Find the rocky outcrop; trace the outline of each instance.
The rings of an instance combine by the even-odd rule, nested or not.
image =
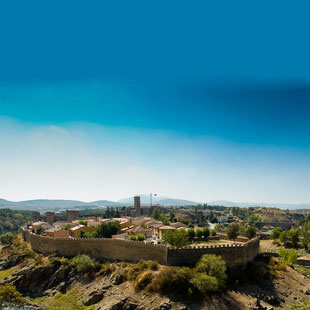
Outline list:
[[[0,270],[4,270],[15,266],[23,262],[27,256],[28,255],[18,255],[12,254],[7,257],[1,260],[0,261]]]
[[[50,295],[55,293],[59,291],[60,292],[64,293],[69,286],[72,282],[75,275],[75,271],[69,266],[62,266],[57,264],[53,264],[46,266],[38,267],[34,264],[27,266],[22,269],[17,271],[11,276],[6,279],[3,283],[10,283],[14,285],[18,291],[25,295],[33,297],[39,297],[45,295]]]

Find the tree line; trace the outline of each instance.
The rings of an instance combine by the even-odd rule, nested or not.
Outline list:
[[[287,247],[298,248],[304,248],[308,250],[310,250],[310,217],[307,217],[305,221],[302,223],[301,227],[295,228],[293,227],[288,230],[282,230],[281,227],[277,227],[273,228],[271,235],[271,239],[273,239],[275,243],[281,243],[285,246]]]

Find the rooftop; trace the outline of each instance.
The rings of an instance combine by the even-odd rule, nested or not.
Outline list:
[[[159,229],[162,230],[175,230],[176,228],[171,226],[165,225],[164,226],[160,226]]]

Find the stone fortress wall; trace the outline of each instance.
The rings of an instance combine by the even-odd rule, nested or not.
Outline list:
[[[147,260],[154,260],[165,265],[193,265],[197,263],[202,255],[207,254],[214,254],[222,256],[228,267],[244,266],[248,262],[253,260],[259,252],[259,238],[252,239],[242,244],[218,245],[187,247],[179,248],[162,245],[156,245],[149,243],[102,238],[100,239],[80,239],[82,238],[70,239],[66,238],[62,239],[47,237],[34,234],[24,229],[23,233],[24,239],[30,243],[33,250],[45,254],[57,253],[58,255],[72,257],[81,254],[86,254],[97,259],[105,259],[115,261],[122,261],[137,262],[142,259]]]

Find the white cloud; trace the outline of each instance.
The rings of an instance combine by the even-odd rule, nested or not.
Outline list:
[[[204,137],[196,138],[177,135],[171,132],[139,130],[124,128],[107,127],[91,124],[72,123],[61,126],[52,124],[48,125],[35,126],[0,118],[0,197],[12,200],[20,200],[38,198],[49,198],[78,199],[86,201],[101,199],[115,200],[139,193],[157,192],[160,196],[166,196],[203,201],[222,199],[238,201],[285,202],[310,202],[309,188],[310,158],[308,153],[295,150],[265,148],[243,145],[236,145]]]

